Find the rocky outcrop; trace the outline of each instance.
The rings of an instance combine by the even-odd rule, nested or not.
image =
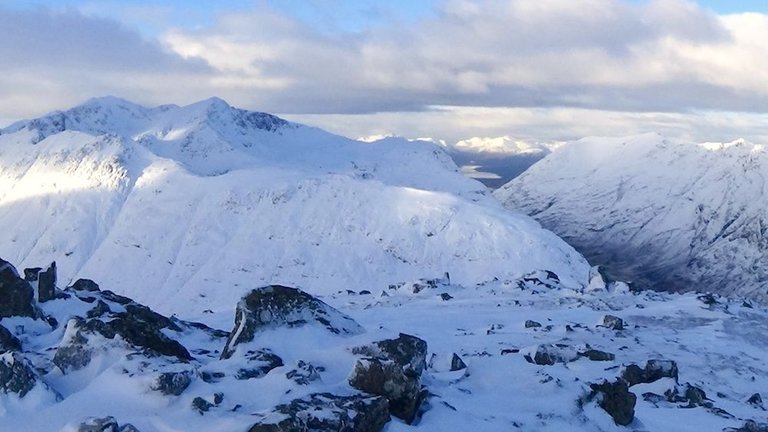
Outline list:
[[[39,314],[34,302],[34,294],[32,286],[26,281],[20,277],[15,267],[6,261],[0,259],[0,300],[0,318],[16,316],[30,317],[37,318]]]
[[[318,299],[298,289],[279,285],[271,285],[253,290],[241,299],[237,306],[235,314],[235,324],[232,332],[221,355],[222,359],[230,358],[234,353],[238,345],[253,341],[257,333],[271,328],[284,327],[297,327],[307,325],[319,326],[332,333],[341,335],[356,334],[363,332],[363,328],[352,319]]]
[[[282,359],[271,351],[267,349],[260,349],[258,350],[249,351],[245,353],[246,366],[240,368],[235,375],[236,379],[243,380],[263,377],[273,369],[283,366],[284,364]]]
[[[37,374],[21,353],[8,352],[0,355],[0,391],[7,394],[14,393],[21,397],[23,397],[37,385],[39,378]]]
[[[192,359],[191,355],[183,345],[167,336],[162,330],[180,331],[181,330],[172,320],[157,313],[144,306],[136,304],[127,304],[125,308],[125,312],[113,313],[104,318],[87,318],[75,317],[68,322],[64,337],[53,358],[53,363],[63,371],[76,370],[89,364],[94,353],[101,348],[99,343],[89,343],[93,337],[117,341],[116,336],[122,342],[148,356],[169,356],[185,362]]]
[[[349,396],[338,396],[326,393],[321,393],[294,400],[287,404],[277,406],[272,412],[263,415],[263,419],[251,427],[247,432],[338,432],[342,431],[367,432],[380,432],[390,419],[387,407],[387,400],[382,397],[370,397],[361,395]]]
[[[419,413],[419,409],[426,395],[421,386],[420,378],[426,366],[427,343],[416,337],[400,333],[399,338],[380,341],[368,346],[358,348],[353,351],[357,354],[361,354],[365,357],[357,361],[349,377],[349,382],[352,387],[370,394],[385,397],[389,400],[389,410],[391,414],[411,424]]]

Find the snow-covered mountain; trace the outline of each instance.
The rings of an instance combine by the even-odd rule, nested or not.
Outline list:
[[[654,133],[620,139],[590,138],[571,143],[548,156],[494,194],[509,208],[529,214],[572,244],[594,263],[604,265],[610,274],[622,280],[630,280],[642,287],[676,291],[689,290],[709,291],[764,300],[768,299],[768,226],[767,204],[768,154],[762,146],[740,141],[724,144],[695,144],[671,140]]]
[[[372,143],[357,142],[265,114],[236,109],[216,98],[183,107],[168,105],[148,109],[117,98],[98,98],[68,110],[10,126],[0,133],[0,256],[23,267],[57,259],[61,283],[87,276],[165,312],[196,316],[206,309],[229,309],[247,289],[275,282],[302,287],[316,294],[384,286],[401,281],[442,276],[447,271],[455,282],[472,283],[493,279],[515,279],[535,270],[551,270],[572,286],[586,283],[589,267],[581,255],[528,217],[508,212],[476,182],[463,177],[448,156],[434,144],[393,139]]]

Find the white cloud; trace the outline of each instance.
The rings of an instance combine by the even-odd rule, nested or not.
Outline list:
[[[764,137],[768,93],[768,15],[750,14],[719,16],[686,0],[653,0],[641,3],[624,0],[444,0],[434,14],[413,21],[379,20],[367,30],[350,33],[328,32],[257,3],[252,10],[218,14],[207,27],[168,29],[154,42],[117,23],[72,12],[12,11],[0,9],[0,118],[27,116],[71,105],[92,96],[114,94],[148,104],[172,102],[183,103],[218,94],[237,106],[286,114],[353,136],[384,134],[431,136],[453,143],[471,136],[512,137],[529,142],[550,142],[590,135],[622,135],[636,131],[657,130],[674,135],[696,135],[706,140]],[[138,11],[162,20],[166,10]],[[753,114],[721,114],[725,112],[752,112]]]

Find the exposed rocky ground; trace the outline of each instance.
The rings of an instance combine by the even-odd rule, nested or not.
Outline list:
[[[201,315],[208,325],[161,315],[90,280],[79,280],[68,287],[57,287],[55,265],[18,272],[10,263],[0,261],[0,430],[157,432],[171,430],[273,432],[287,431],[506,431],[511,430],[766,431],[768,418],[763,400],[768,384],[764,348],[768,342],[768,311],[753,304],[730,302],[713,295],[633,293],[621,282],[606,284],[597,271],[586,288],[564,286],[554,272],[542,271],[517,280],[495,280],[474,286],[453,285],[448,277],[353,290],[342,289],[322,300],[296,288],[275,285],[253,289],[242,298],[232,314]]]

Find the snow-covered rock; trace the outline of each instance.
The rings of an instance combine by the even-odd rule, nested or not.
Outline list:
[[[740,141],[724,144],[696,144],[667,139],[654,133],[624,138],[589,138],[567,144],[494,193],[509,209],[525,212],[572,244],[595,264],[600,264],[613,279],[631,281],[635,287],[674,291],[698,290],[768,300],[768,268],[764,264],[768,258],[768,220],[765,209],[768,198],[768,155],[763,146]]]
[[[59,279],[64,286],[84,276],[167,313],[200,315],[207,310],[228,310],[251,288],[272,284],[297,286],[311,293],[325,295],[347,289],[371,291],[395,282],[434,277],[450,272],[454,283],[473,283],[497,278],[510,279],[540,269],[555,271],[570,286],[586,285],[589,266],[581,255],[529,218],[503,209],[478,182],[464,178],[444,150],[432,143],[391,139],[370,143],[355,141],[265,114],[236,109],[217,98],[182,107],[169,105],[148,109],[117,98],[97,98],[75,108],[9,126],[0,133],[0,255],[22,266],[34,266],[56,256]]]

